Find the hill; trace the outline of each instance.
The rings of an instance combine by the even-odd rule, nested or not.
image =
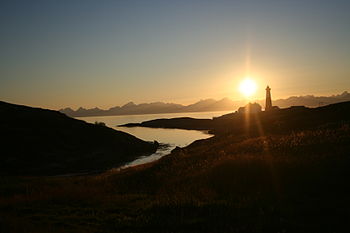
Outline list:
[[[316,126],[337,124],[349,121],[350,117],[350,101],[314,108],[309,108],[302,106],[295,106],[283,109],[277,109],[267,112],[263,111],[255,114],[250,114],[246,115],[238,112],[228,114],[211,119],[178,118],[164,119],[158,119],[137,123],[125,124],[126,127],[133,127],[137,126],[155,128],[173,128],[193,130],[207,130],[216,135],[233,134],[237,136],[240,135],[258,135],[262,133],[266,134],[287,133],[296,130],[302,130],[316,127]]]
[[[348,181],[350,174],[350,101],[318,108],[294,107],[273,112],[249,115],[250,121],[245,121],[246,115],[231,114],[218,118],[223,126],[211,125],[216,135],[210,139],[199,140],[184,148],[176,148],[168,155],[155,162],[119,171],[109,171],[103,174],[87,177],[51,178],[3,177],[0,184],[0,228],[4,232],[135,232],[173,233],[204,232],[240,232],[244,233],[287,232],[310,233],[346,232],[348,228],[348,219],[350,207],[350,185]]]
[[[101,170],[117,166],[132,160],[141,155],[153,153],[156,149],[158,145],[143,141],[131,135],[100,125],[91,124],[68,117],[61,112],[24,106],[0,102],[0,131],[2,135],[1,145],[0,166],[0,174],[56,174],[86,172]]]

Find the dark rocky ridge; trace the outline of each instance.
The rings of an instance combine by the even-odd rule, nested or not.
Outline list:
[[[158,119],[139,123],[125,124],[124,127],[134,127],[169,128],[173,128],[193,130],[207,130],[216,135],[234,134],[239,135],[246,134],[253,135],[277,133],[285,133],[298,130],[312,129],[316,127],[332,127],[332,124],[339,124],[350,121],[350,101],[314,108],[309,108],[301,106],[296,106],[283,109],[277,109],[267,112],[262,112],[255,114],[250,114],[249,117],[237,112],[224,115],[220,117],[209,119],[180,118],[164,119]]]
[[[269,135],[253,136],[237,135],[246,126],[238,123],[245,115],[229,114],[218,118],[217,122],[222,122],[224,132],[218,131],[217,135],[208,139],[198,140],[184,148],[177,148],[170,154],[152,163],[90,177],[76,177],[52,179],[7,177],[2,178],[0,184],[0,216],[10,216],[0,219],[3,226],[3,232],[106,232],[153,232],[157,233],[172,232],[186,233],[191,232],[242,232],[246,233],[287,232],[299,232],[303,233],[316,232],[347,232],[350,206],[350,184],[347,179],[350,175],[350,129],[349,125],[350,102],[312,109],[299,107],[284,109],[274,112],[251,115],[253,129],[260,125]],[[193,123],[194,119],[182,119]],[[288,130],[295,130],[292,134]]]
[[[155,152],[157,148],[157,143],[146,142],[131,135],[104,126],[87,123],[83,121],[71,118],[57,111],[36,108],[6,103],[0,101],[0,127],[2,136],[0,162],[0,174],[29,175],[51,175],[69,173],[89,172],[91,171],[102,170],[121,165],[134,159],[139,156]]]

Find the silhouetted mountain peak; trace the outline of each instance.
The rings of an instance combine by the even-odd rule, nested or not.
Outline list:
[[[134,102],[131,101],[126,104],[121,107],[123,108],[127,108],[136,106]]]
[[[232,111],[236,110],[240,106],[244,105],[245,101],[233,101],[227,97],[220,100],[208,99],[203,99],[195,103],[186,106],[181,104],[158,102],[135,104],[134,102],[130,102],[120,107],[119,106],[113,107],[107,110],[103,110],[98,108],[90,109],[86,109],[81,107],[75,111],[69,108],[59,110],[67,115],[75,117],[80,116],[92,116],[115,115],[140,114],[174,113],[183,112],[192,112],[215,111],[222,111],[227,110]],[[286,99],[272,99],[274,105],[283,108],[293,106],[299,106],[303,105],[309,107],[316,107],[339,102],[350,101],[350,93],[346,91],[338,95],[326,96],[316,96],[312,95],[298,96],[292,96]],[[260,105],[264,106],[266,100],[256,100]]]
[[[120,106],[117,106],[109,108],[109,111],[117,110],[121,108]]]
[[[80,107],[75,111],[78,113],[85,114],[83,113],[87,112],[87,109],[83,108],[84,107]]]
[[[61,112],[61,110],[66,111],[74,111],[72,108],[68,107],[60,110]]]
[[[343,92],[343,93],[338,96],[342,98],[349,97],[350,95],[347,91],[346,91]]]

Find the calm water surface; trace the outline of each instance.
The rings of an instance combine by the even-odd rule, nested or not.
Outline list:
[[[230,111],[218,111],[214,112],[207,112],[185,113],[152,114],[138,115],[109,116],[87,117],[78,117],[77,119],[83,120],[90,123],[99,122],[104,122],[107,126],[133,135],[146,141],[153,141],[155,140],[167,146],[160,146],[156,153],[149,156],[141,157],[125,165],[124,167],[134,166],[137,165],[154,161],[169,153],[173,149],[177,146],[182,147],[186,146],[196,140],[208,138],[213,136],[205,132],[193,130],[169,129],[159,129],[140,127],[126,128],[128,127],[118,127],[118,125],[129,123],[138,123],[149,120],[164,118],[187,117],[191,117],[201,119],[209,119],[229,113]]]

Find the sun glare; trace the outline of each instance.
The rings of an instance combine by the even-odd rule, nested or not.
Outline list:
[[[239,90],[244,96],[249,97],[253,95],[256,92],[257,86],[255,82],[249,78],[247,78],[241,82],[239,88]]]

